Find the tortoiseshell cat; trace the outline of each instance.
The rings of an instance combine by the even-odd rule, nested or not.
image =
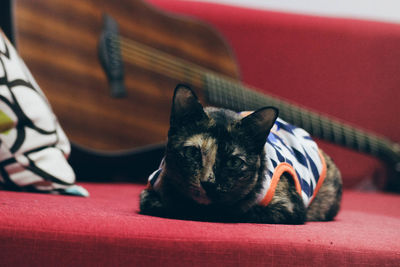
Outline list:
[[[321,221],[332,220],[339,210],[342,192],[342,184],[340,172],[329,157],[318,148],[305,131],[289,124],[278,118],[278,109],[271,107],[265,107],[247,115],[225,109],[202,106],[191,89],[179,84],[175,90],[171,113],[167,147],[163,161],[159,169],[150,176],[148,187],[141,193],[140,205],[141,213],[151,215],[174,218],[215,221],[296,224],[301,224],[307,221]]]

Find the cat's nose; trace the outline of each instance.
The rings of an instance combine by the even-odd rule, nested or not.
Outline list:
[[[207,181],[203,181],[202,180],[201,185],[206,192],[208,196],[209,195],[210,196],[214,194],[216,190],[216,186],[215,183]]]

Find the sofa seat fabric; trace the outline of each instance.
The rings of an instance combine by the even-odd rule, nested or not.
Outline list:
[[[388,266],[399,264],[400,260],[400,196],[380,193],[370,193],[351,191],[344,191],[342,209],[334,222],[311,222],[304,225],[285,225],[218,223],[187,221],[154,217],[139,214],[139,193],[146,186],[142,184],[114,183],[80,183],[92,193],[90,198],[48,195],[42,194],[0,191],[0,266],[118,266],[122,265],[141,266],[198,266],[202,265],[215,266],[286,266],[295,264],[299,266],[375,266],[379,265]]]

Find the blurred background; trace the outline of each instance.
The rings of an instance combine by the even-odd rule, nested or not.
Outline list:
[[[200,0],[198,1],[207,2],[222,3],[232,5],[255,8],[260,9],[280,11],[314,15],[319,15],[336,17],[366,19],[380,21],[400,23],[400,2],[396,0],[338,0],[334,1],[324,0],[305,0],[301,1],[291,0],[272,0],[268,1],[258,0],[206,0]]]

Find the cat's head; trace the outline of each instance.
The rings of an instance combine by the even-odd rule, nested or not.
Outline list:
[[[172,106],[166,156],[166,169],[170,183],[182,194],[200,204],[223,204],[230,205],[244,198],[253,191],[259,182],[263,168],[264,152],[264,146],[268,135],[278,115],[278,110],[271,107],[262,108],[243,118],[240,114],[229,110],[216,108],[203,108],[193,91],[185,86],[179,84],[175,91]]]

